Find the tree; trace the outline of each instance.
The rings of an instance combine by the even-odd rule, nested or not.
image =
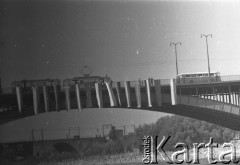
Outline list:
[[[112,126],[110,131],[109,134],[109,138],[112,140],[116,140],[117,138],[117,136],[115,126]]]

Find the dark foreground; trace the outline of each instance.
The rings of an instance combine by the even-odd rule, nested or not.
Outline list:
[[[128,165],[143,165],[142,159],[142,155],[138,153],[135,153],[130,152],[126,153],[113,155],[91,156],[84,158],[79,158],[81,157],[77,154],[72,154],[66,153],[60,154],[50,157],[44,157],[40,159],[39,159],[32,157],[27,157],[26,159],[22,160],[16,160],[16,158],[15,158],[11,160],[10,159],[6,160],[0,159],[0,164],[7,165],[121,165],[119,164]],[[208,165],[210,164],[207,159],[200,159],[200,165]],[[169,165],[167,162],[159,161],[158,164],[161,165]],[[183,165],[187,165],[187,163],[183,163]],[[234,163],[230,163],[230,165],[234,165]],[[216,163],[219,164],[224,164],[222,163]]]

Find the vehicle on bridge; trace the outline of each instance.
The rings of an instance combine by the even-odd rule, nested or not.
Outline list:
[[[193,73],[186,73],[178,74],[176,78],[177,82],[178,83],[182,84],[187,83],[206,83],[210,81],[211,82],[221,82],[220,72],[211,72],[210,74],[210,78],[209,80],[208,72],[197,72]]]

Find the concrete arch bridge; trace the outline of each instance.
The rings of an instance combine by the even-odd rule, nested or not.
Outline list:
[[[84,81],[81,79],[67,79],[62,82],[58,79],[50,80],[31,80],[17,81],[13,82],[14,93],[8,96],[1,95],[3,102],[7,102],[11,99],[11,105],[16,108],[0,113],[1,123],[7,122],[28,116],[46,112],[65,110],[70,111],[77,108],[80,112],[86,108],[92,108],[94,107],[105,108],[109,107],[139,109],[163,112],[185,116],[213,123],[238,131],[240,130],[240,112],[239,107],[240,99],[239,95],[240,85],[240,78],[235,80],[228,77],[226,81],[205,83],[185,84],[178,84],[175,79],[160,79],[156,80],[152,79],[131,81],[114,82],[107,78],[100,78],[96,76],[90,81]]]

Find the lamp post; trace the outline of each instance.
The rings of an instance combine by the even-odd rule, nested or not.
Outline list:
[[[178,44],[181,45],[181,42],[173,43],[171,41],[170,46],[174,45],[175,46],[175,50],[176,62],[176,73],[178,76],[178,63],[177,60],[178,62],[177,57],[177,46]]]
[[[210,37],[212,37],[212,34],[204,35],[206,34],[201,34],[201,38],[204,37],[206,38],[206,43],[207,53],[208,67],[208,71],[209,83],[210,81],[210,66],[209,57],[208,46],[208,42],[207,38]]]

